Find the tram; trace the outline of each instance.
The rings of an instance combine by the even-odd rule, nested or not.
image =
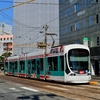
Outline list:
[[[91,80],[90,65],[90,52],[88,47],[84,45],[78,44],[71,44],[69,45],[64,45],[56,46],[46,50],[46,54],[45,55],[45,50],[41,50],[36,52],[25,54],[17,56],[13,56],[5,58],[4,63],[4,74],[7,75],[11,75],[21,77],[26,77],[40,79],[46,80],[50,80],[59,81],[67,83],[87,83]]]

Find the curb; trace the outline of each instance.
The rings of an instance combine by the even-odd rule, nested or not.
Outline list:
[[[89,84],[92,85],[98,85],[98,82],[96,81],[90,81]]]

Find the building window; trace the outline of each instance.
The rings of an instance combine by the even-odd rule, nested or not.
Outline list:
[[[63,10],[60,14],[60,17],[63,18],[65,13]]]
[[[99,17],[97,13],[96,18],[96,23],[99,23]]]
[[[72,24],[70,24],[70,31],[72,31]]]
[[[95,1],[98,2],[98,0]]]
[[[9,38],[6,39],[9,40]]]
[[[68,9],[66,9],[65,12],[65,16],[68,16]]]
[[[75,42],[76,44],[80,44],[80,40],[76,40]]]
[[[9,39],[12,40],[12,37]]]
[[[64,28],[61,29],[61,34],[64,34]]]
[[[60,16],[62,19],[62,12],[60,12]]]
[[[70,7],[70,16],[73,12],[73,9],[74,8]]]
[[[83,28],[87,27],[86,26],[86,19],[84,19],[83,22]]]
[[[1,41],[2,39],[3,38],[0,39]]]
[[[92,26],[93,24],[92,16],[90,16],[89,19],[89,26]]]
[[[86,0],[82,0],[82,9],[86,8]]]
[[[66,33],[68,33],[68,26],[66,26]]]
[[[80,4],[78,2],[75,6],[75,12],[79,12],[80,10]]]
[[[75,30],[76,30],[80,29],[80,25],[79,21],[75,23]]]
[[[2,24],[2,27],[4,27],[4,24]]]
[[[63,3],[64,1],[65,0],[60,0],[60,3]]]
[[[97,37],[97,45],[99,45],[99,37]]]
[[[88,6],[91,6],[92,4],[92,0],[88,0]]]
[[[6,40],[5,37],[4,40]]]

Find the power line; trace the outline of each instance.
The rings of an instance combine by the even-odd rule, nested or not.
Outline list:
[[[59,18],[59,17],[58,16],[58,18]],[[57,19],[57,18],[56,17],[56,19]],[[55,20],[55,19],[54,18],[54,20]],[[49,22],[48,21],[48,23],[49,23]]]
[[[63,3],[27,3],[30,4],[34,4],[39,5],[37,4],[41,5],[39,4],[44,5],[70,5],[66,3],[68,2],[64,1]],[[5,2],[8,3],[12,3],[19,4],[17,3],[22,3],[24,2],[16,1],[10,1],[4,0],[6,1],[2,0],[0,2],[5,3]],[[83,5],[88,4],[88,2],[87,2]],[[92,4],[94,4],[93,2]],[[58,1],[59,1],[60,0],[58,0]],[[96,2],[95,1],[95,3],[96,3]],[[98,3],[99,5],[99,2]],[[82,4],[81,3],[81,5],[82,5]]]
[[[35,0],[29,0],[25,2],[22,2],[13,6],[8,7],[1,9],[0,10],[1,11],[7,10],[12,8],[17,7],[22,5],[27,4],[34,1]]]
[[[26,28],[37,28],[35,27],[29,26],[18,21],[12,18],[6,14],[5,14],[2,10],[0,14],[4,17],[17,24],[22,26]]]

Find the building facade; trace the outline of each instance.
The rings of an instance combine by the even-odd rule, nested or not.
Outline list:
[[[4,33],[1,35],[0,36],[0,55],[1,55],[6,52],[10,52],[13,53],[13,35],[12,34]]]
[[[59,44],[59,0],[36,0],[32,2],[31,3],[22,5],[14,8],[14,18],[17,22],[18,23],[14,22],[14,45],[15,43],[14,50],[14,54],[18,55],[22,53],[26,53],[33,52],[37,49],[37,42],[43,42],[44,40],[44,33],[40,33],[40,31],[45,31],[43,27],[43,26],[48,25],[49,27],[47,31],[47,32],[52,33],[58,34],[56,35],[58,36],[53,36],[55,41],[55,43]],[[51,45],[52,41],[52,38],[49,36],[47,36],[47,41],[48,45],[50,43]],[[19,0],[19,3],[21,3],[29,0]],[[18,3],[18,0],[14,0],[14,4],[15,6],[17,1]]]
[[[7,34],[12,34],[12,26],[7,24],[3,22],[4,23],[0,22],[0,34],[2,34],[2,32],[9,33]]]
[[[7,24],[3,22],[2,24],[0,21],[0,55],[1,55],[6,52],[10,52],[13,53],[13,37],[12,30],[12,26]]]
[[[60,40],[60,44],[70,44],[75,43],[82,44],[86,45],[90,47],[91,55],[91,59],[94,70],[96,75],[99,75],[100,71],[100,53],[99,54],[100,46],[100,0],[59,0],[60,4],[59,9],[59,16],[60,34],[59,33]],[[99,55],[97,55],[98,53]]]

